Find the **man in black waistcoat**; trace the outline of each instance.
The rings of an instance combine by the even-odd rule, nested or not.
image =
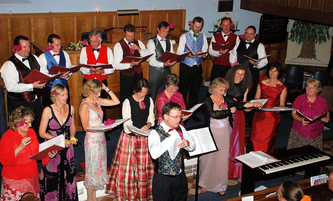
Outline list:
[[[40,98],[40,93],[45,84],[40,84],[40,80],[33,83],[28,83],[24,81],[24,78],[34,69],[48,75],[46,67],[41,65],[37,56],[30,53],[30,44],[29,39],[25,36],[20,35],[15,38],[14,41],[13,55],[4,63],[1,69],[1,75],[4,81],[6,88],[8,92],[7,98],[7,102],[8,112],[10,113],[18,107],[23,106],[28,107],[32,109],[35,115],[34,120],[32,127],[35,131],[40,142],[42,140],[39,136],[39,123],[41,119],[41,116],[43,109]]]
[[[267,58],[265,58],[259,61],[255,61],[250,59],[245,58],[244,55],[245,55],[254,59],[257,60],[261,58],[266,57],[266,54],[264,45],[255,40],[256,34],[256,29],[255,27],[251,25],[246,28],[245,36],[245,40],[243,40],[239,43],[238,47],[235,47],[232,51],[230,57],[230,63],[238,62],[240,64],[246,65],[250,69],[252,76],[252,83],[253,83],[252,87],[249,92],[247,98],[247,100],[251,100],[254,98],[259,80],[259,71],[266,66],[268,62]],[[247,126],[251,125],[251,121],[247,121]],[[245,118],[247,119],[251,119],[251,114],[250,117]]]

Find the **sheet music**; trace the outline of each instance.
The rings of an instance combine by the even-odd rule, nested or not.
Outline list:
[[[204,127],[206,128],[194,129],[187,132],[194,138],[196,145],[196,150],[192,152],[189,152],[189,155],[192,156],[200,155],[201,154],[206,153],[217,150],[212,134],[210,132],[209,127]]]

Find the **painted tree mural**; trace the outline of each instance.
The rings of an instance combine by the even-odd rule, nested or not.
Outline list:
[[[315,44],[319,43],[319,44],[327,42],[331,37],[329,34],[329,31],[330,27],[328,26],[317,24],[306,22],[295,20],[290,32],[289,40],[290,40],[299,44],[300,45],[302,44],[300,53],[298,57],[296,58],[300,59],[309,60],[313,59],[317,60],[316,55],[316,53]]]

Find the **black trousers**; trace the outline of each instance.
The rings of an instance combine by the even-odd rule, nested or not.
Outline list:
[[[188,189],[188,185],[186,176],[184,172],[183,172],[177,176],[169,176],[165,175],[155,172],[154,174],[152,187],[153,199],[153,200],[160,201],[186,201],[187,199]]]
[[[7,98],[7,102],[9,115],[13,111],[20,106],[22,106],[30,108],[33,112],[35,116],[32,125],[32,127],[36,133],[38,140],[40,143],[45,141],[39,135],[39,127],[43,110],[43,106],[41,102],[40,98],[36,99],[35,102],[28,102],[22,101],[8,95]]]
[[[201,83],[202,71],[202,65],[195,65],[191,67],[185,64],[181,63],[180,66],[180,74],[179,72],[180,82],[179,91],[182,95],[186,103],[188,91],[189,93],[188,101],[189,103],[189,108],[193,107],[194,105],[198,103],[198,97]]]
[[[210,82],[211,84],[213,80],[218,77],[224,78],[227,72],[231,67],[232,66],[226,66],[213,64],[212,70],[211,73]]]

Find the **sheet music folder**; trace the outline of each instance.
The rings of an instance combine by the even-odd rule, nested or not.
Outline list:
[[[215,151],[219,150],[218,149],[215,142],[213,135],[212,135],[209,127],[195,127],[193,128],[188,130],[188,132],[194,139],[196,144],[196,148],[195,151],[189,152],[188,153],[189,157],[194,157],[209,153]]]

